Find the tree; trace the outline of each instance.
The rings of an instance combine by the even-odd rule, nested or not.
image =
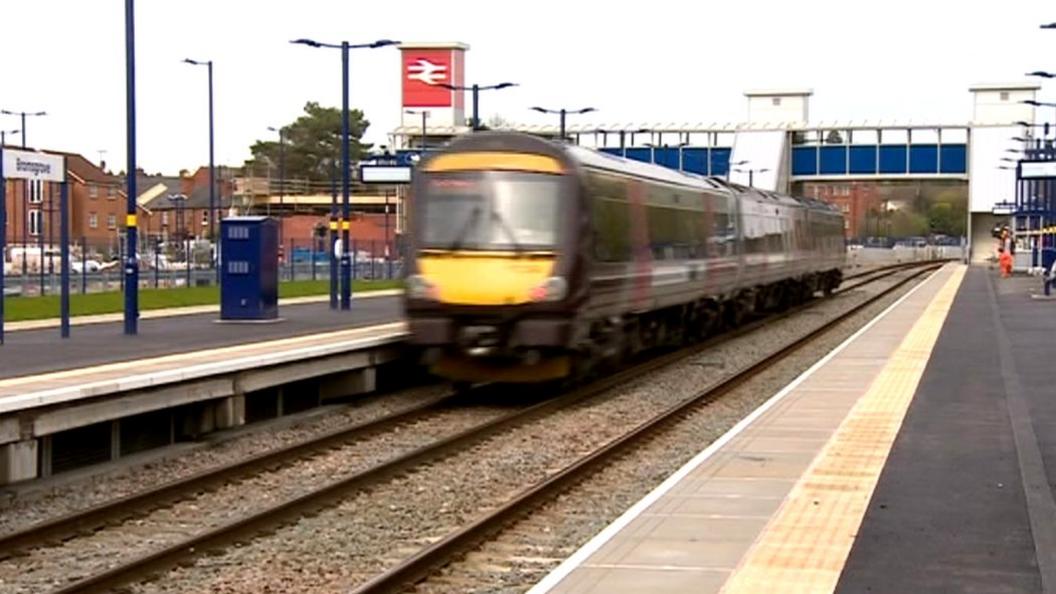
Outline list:
[[[513,124],[504,117],[498,114],[496,114],[489,117],[484,125],[489,129],[499,130],[509,128]]]
[[[285,176],[289,179],[305,179],[315,181],[329,181],[335,161],[339,163],[341,156],[341,135],[342,127],[341,112],[340,108],[322,107],[316,102],[307,102],[304,108],[305,114],[281,129],[285,138]],[[253,157],[246,162],[246,170],[254,175],[264,175],[270,166],[276,174],[280,161],[280,146],[277,138],[272,140],[256,141],[250,148]],[[364,158],[371,145],[360,142],[369,125],[362,111],[353,109],[349,113],[350,159],[354,162]]]
[[[960,236],[964,234],[966,213],[964,211],[947,202],[939,202],[931,205],[928,210],[928,216],[929,226],[932,232],[953,236]]]

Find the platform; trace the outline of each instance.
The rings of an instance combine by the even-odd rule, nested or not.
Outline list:
[[[219,306],[210,306],[206,312],[180,315],[144,314],[139,323],[139,334],[131,337],[123,335],[123,323],[119,317],[113,321],[72,326],[70,339],[61,339],[57,328],[26,329],[7,333],[4,345],[0,346],[0,378],[52,372],[143,358],[243,344],[249,342],[279,339],[401,321],[400,296],[389,293],[375,297],[368,293],[354,297],[351,311],[330,310],[328,301],[280,305],[281,322],[273,324],[218,324]]]
[[[1056,507],[1047,468],[1056,463],[1056,364],[1056,303],[1034,300],[1029,293],[1041,290],[1036,278],[997,279],[993,271],[950,264],[921,284],[676,472],[542,580],[529,592],[626,592],[763,593],[1047,592],[1056,586],[1051,577],[1056,556]]]
[[[314,394],[316,401],[374,391],[379,367],[399,359],[407,328],[399,312],[399,297],[356,298],[351,311],[333,311],[326,302],[284,306],[280,311],[281,321],[264,324],[218,323],[217,312],[141,319],[138,336],[124,336],[121,323],[93,323],[76,328],[69,340],[58,339],[54,329],[14,331],[0,350],[0,485],[49,475],[49,440],[62,432],[162,411],[181,411],[174,417],[196,434],[245,424],[248,398],[276,390],[281,403],[283,386],[301,382],[298,394]]]

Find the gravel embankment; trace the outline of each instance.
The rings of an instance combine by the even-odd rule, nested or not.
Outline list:
[[[68,541],[59,546],[32,550],[22,556],[0,561],[0,590],[7,592],[38,592],[62,583],[78,579],[112,566],[116,561],[138,556],[239,518],[247,516],[279,502],[295,498],[323,485],[371,467],[426,444],[506,413],[507,408],[496,406],[467,406],[432,413],[417,421],[319,454],[300,461],[198,494],[116,525]]]
[[[94,473],[75,480],[59,481],[56,486],[44,491],[34,487],[27,495],[15,496],[16,490],[0,493],[0,534],[4,534],[162,484],[271,450],[290,445],[338,428],[378,418],[423,402],[437,398],[446,393],[446,387],[437,385],[409,389],[377,397],[372,396],[328,414],[309,413],[291,424],[285,418],[277,421],[281,428],[275,429],[275,421],[242,427],[235,436],[213,443],[216,436],[204,439],[201,447],[173,456],[166,455],[146,464],[118,464],[118,468]]]

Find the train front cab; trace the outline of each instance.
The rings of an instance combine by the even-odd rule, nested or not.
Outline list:
[[[412,251],[409,263],[405,304],[412,345],[418,347],[433,374],[459,382],[497,381],[522,383],[553,380],[567,376],[571,367],[566,349],[572,340],[573,312],[584,291],[574,246],[581,222],[578,184],[573,164],[546,142],[530,138],[517,153],[499,149],[484,135],[475,135],[459,143],[464,146],[439,154],[424,162],[413,184],[410,220]]]

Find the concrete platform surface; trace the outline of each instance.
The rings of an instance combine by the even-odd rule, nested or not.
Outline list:
[[[946,322],[968,270],[961,264],[950,264],[926,280],[752,413],[592,539],[531,590],[532,594],[547,592],[692,592],[696,593],[833,592],[876,592],[972,591],[923,587],[897,576],[914,573],[892,562],[871,574],[878,580],[844,585],[844,565],[858,554],[863,567],[872,568],[876,552],[860,551],[859,530],[868,511],[882,473],[886,481],[888,458],[897,437],[914,423],[902,424],[923,383],[931,354],[945,326],[974,325],[960,311]],[[905,546],[917,533],[880,518],[881,528],[899,533],[900,541],[886,541],[879,547],[911,565],[915,557]],[[916,476],[941,491],[944,484],[943,469],[932,466],[928,476]],[[964,290],[978,294],[977,277],[987,271],[972,270]],[[950,516],[958,513],[950,498],[936,493],[936,505],[948,505]],[[972,434],[945,435],[951,447]],[[985,473],[985,460],[966,471]],[[912,507],[911,495],[900,504]],[[930,425],[941,425],[943,418],[935,418]]]
[[[379,297],[354,297],[350,311],[331,310],[327,301],[280,306],[281,322],[265,324],[218,324],[218,310],[214,308],[208,313],[141,319],[137,336],[124,336],[122,321],[72,327],[70,339],[61,339],[56,328],[18,331],[7,334],[5,345],[0,345],[0,378],[11,378],[139,359],[313,334],[394,322],[402,319],[398,296],[390,295]]]

